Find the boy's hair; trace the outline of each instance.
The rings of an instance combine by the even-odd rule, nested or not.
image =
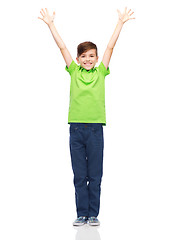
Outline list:
[[[96,51],[96,56],[98,56],[98,52],[96,44],[93,43],[89,41],[85,41],[87,42],[80,43],[77,47],[77,57],[78,57],[83,53],[89,51],[87,50],[95,49]]]

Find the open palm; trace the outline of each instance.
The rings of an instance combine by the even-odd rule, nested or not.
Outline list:
[[[131,9],[127,11],[127,7],[125,7],[125,9],[123,13],[123,14],[117,9],[119,15],[119,19],[122,20],[123,24],[124,23],[129,20],[134,19],[136,18],[133,17],[132,19],[131,15],[135,12],[131,12]]]
[[[50,16],[47,8],[45,8],[46,12],[45,12],[42,8],[40,12],[43,17],[43,18],[38,17],[38,19],[40,19],[44,21],[47,25],[51,24],[54,20],[55,16],[55,12],[54,11],[52,16]]]

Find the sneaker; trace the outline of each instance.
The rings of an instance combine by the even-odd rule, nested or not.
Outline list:
[[[73,226],[81,226],[87,223],[87,217],[83,216],[78,217],[73,223]]]
[[[99,220],[95,217],[89,217],[88,219],[89,225],[94,226],[99,226],[100,224]]]

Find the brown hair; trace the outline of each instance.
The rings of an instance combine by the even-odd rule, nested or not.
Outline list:
[[[98,53],[97,46],[93,43],[89,41],[85,41],[87,42],[80,43],[77,47],[77,57],[78,57],[83,53],[89,51],[87,50],[95,49],[96,51],[96,56],[98,56]]]

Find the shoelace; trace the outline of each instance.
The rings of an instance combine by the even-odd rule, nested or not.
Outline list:
[[[76,220],[78,221],[85,220],[87,218],[85,217],[80,217]]]
[[[92,221],[97,221],[97,218],[95,217],[90,217],[89,219]]]

